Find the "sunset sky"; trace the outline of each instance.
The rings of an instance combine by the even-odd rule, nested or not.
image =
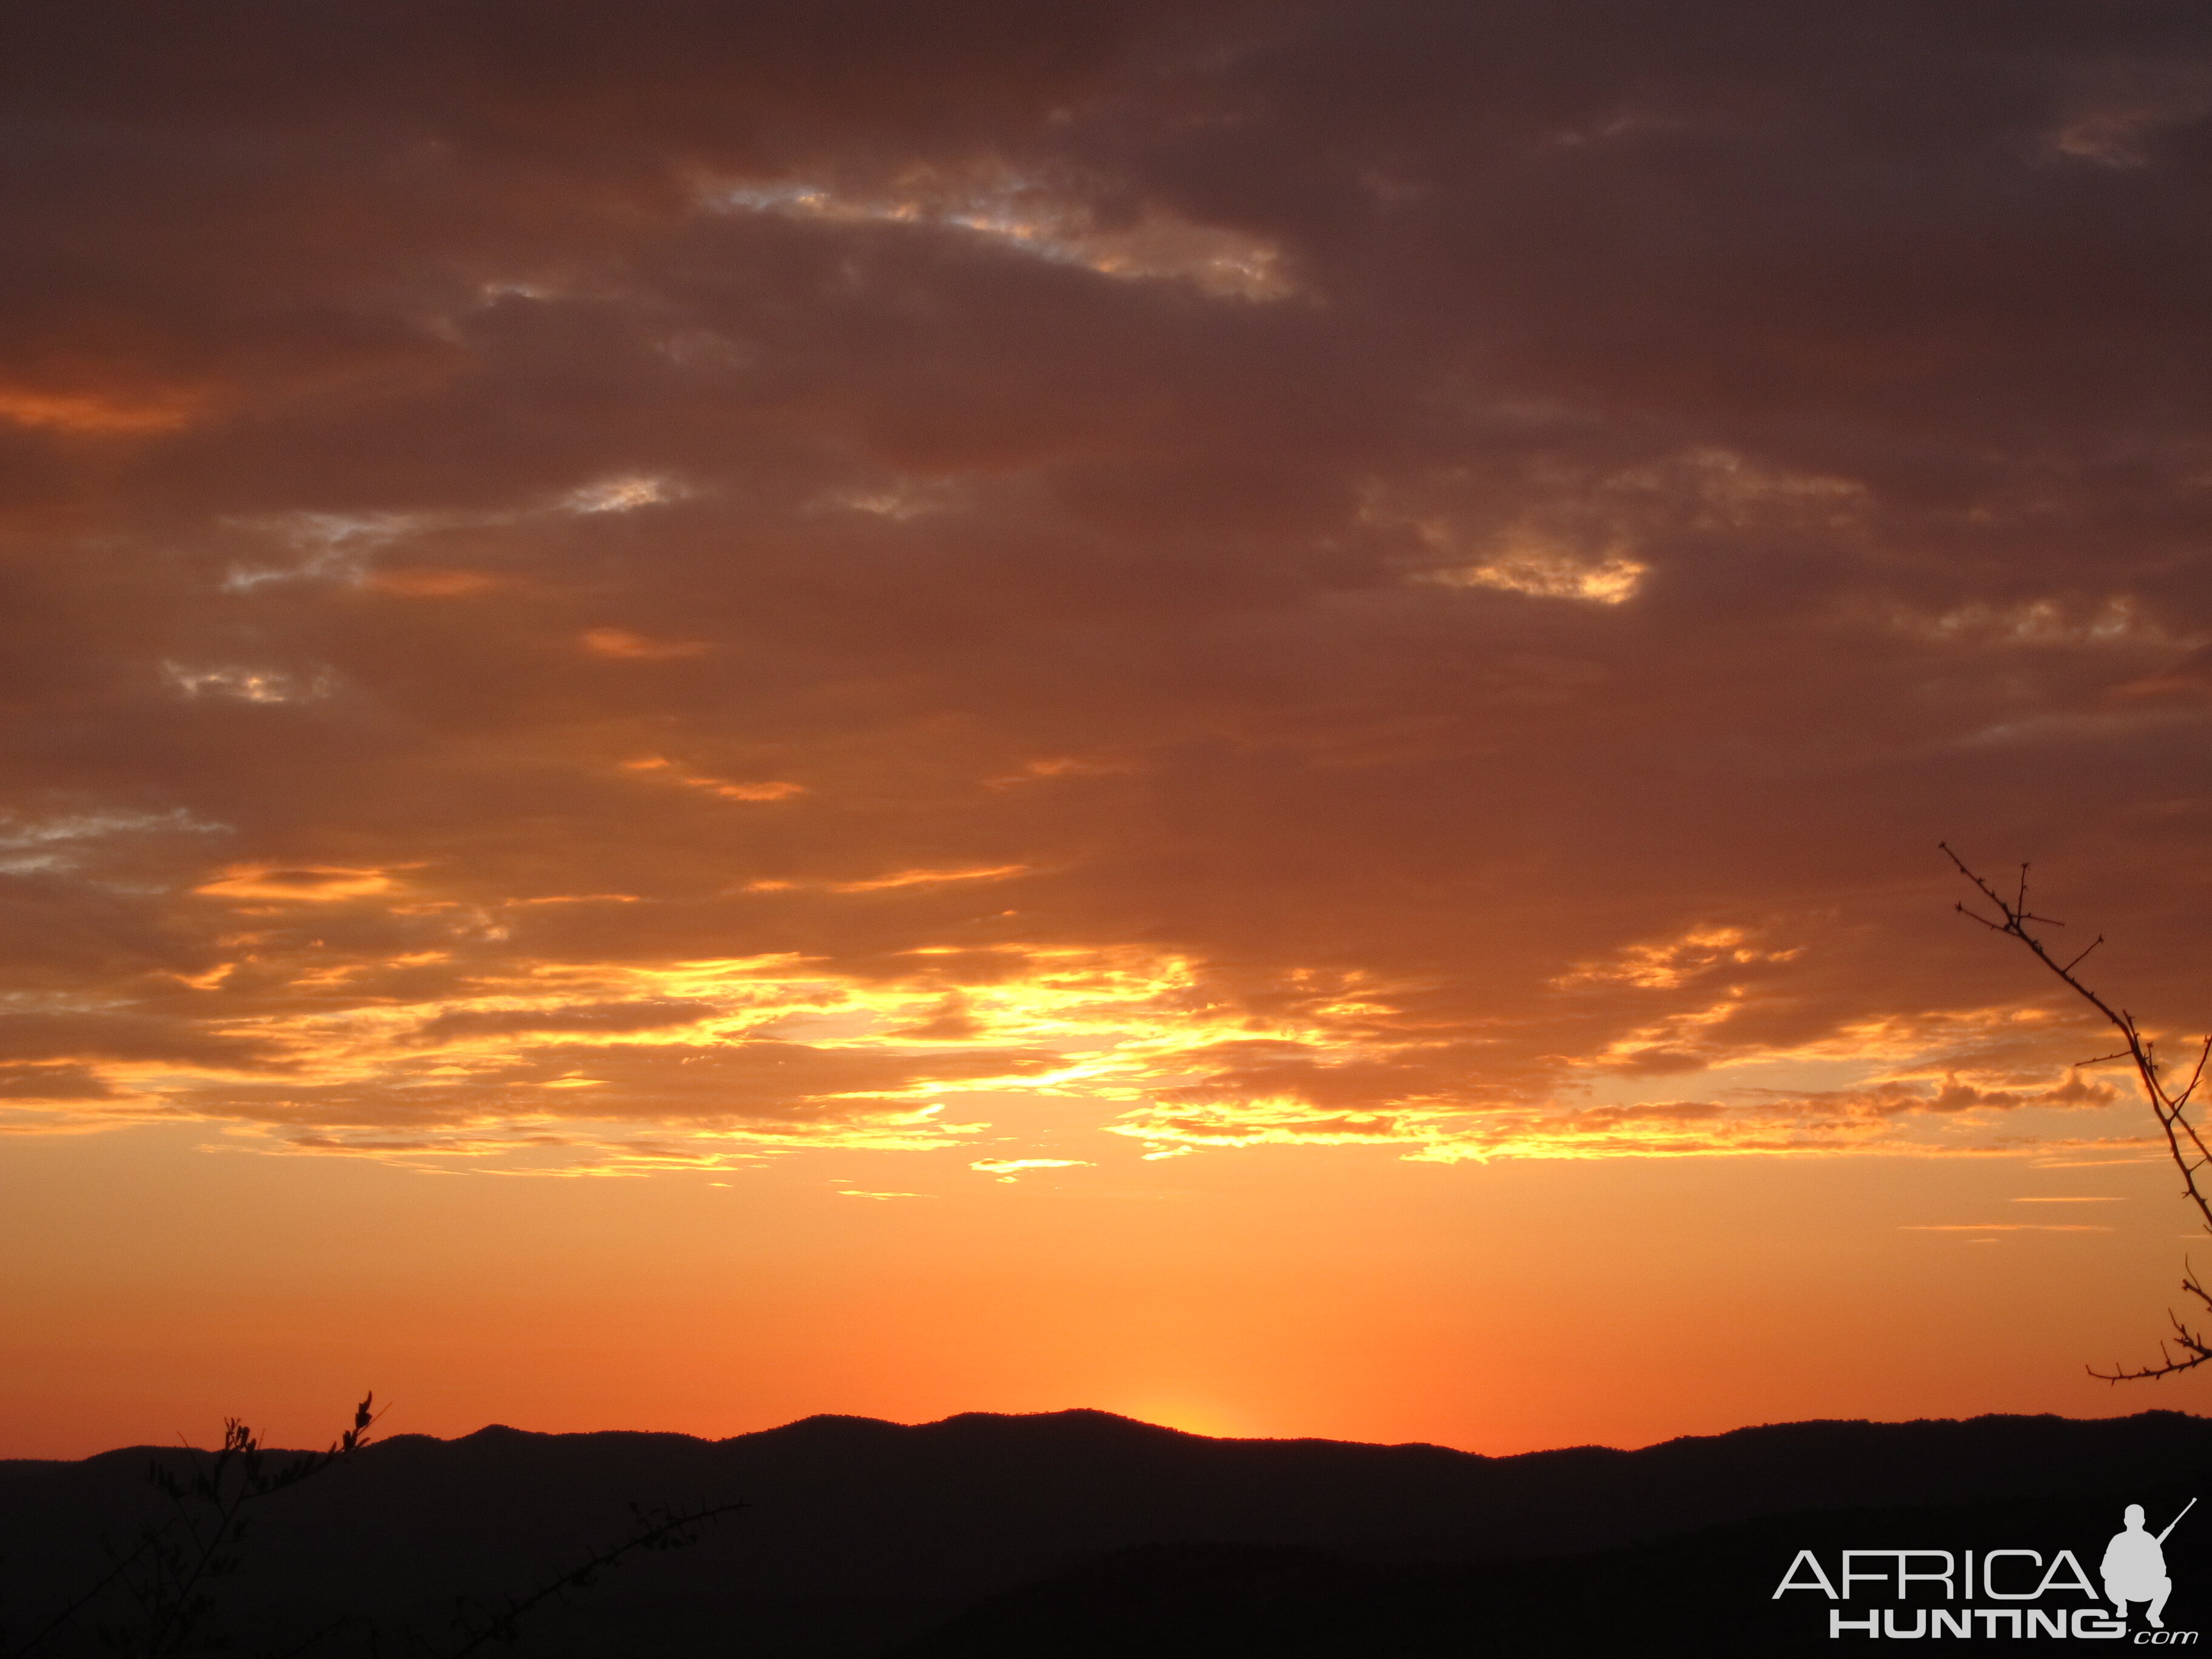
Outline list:
[[[2207,1408],[2212,1377],[2113,1390],[2082,1368],[2154,1358],[2191,1224],[2147,1110],[2091,1019],[2014,947],[1963,921],[1942,841],[2008,879],[2021,859],[2100,984],[2176,1047],[2212,1024],[2212,15],[2188,0],[1105,3],[83,3],[0,24],[0,1455],[71,1456],[248,1419],[288,1441],[327,1440],[364,1386],[394,1401],[385,1431],[647,1428],[728,1436],[826,1410],[897,1419],[1092,1406],[1210,1433],[1430,1441],[1486,1451],[1650,1440],[1784,1419]]]

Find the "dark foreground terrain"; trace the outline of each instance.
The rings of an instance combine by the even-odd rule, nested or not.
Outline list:
[[[1827,1422],[1768,1426],[1627,1452],[1589,1448],[1494,1459],[1432,1447],[1208,1440],[1088,1411],[1020,1418],[969,1415],[919,1427],[825,1417],[715,1443],[664,1434],[537,1435],[495,1427],[452,1443],[400,1436],[264,1503],[236,1573],[220,1583],[222,1626],[239,1653],[287,1651],[343,1613],[355,1620],[307,1650],[321,1656],[450,1648],[456,1597],[479,1607],[532,1584],[632,1529],[629,1505],[745,1500],[690,1550],[639,1556],[523,1625],[523,1656],[762,1656],[763,1659],[956,1659],[956,1656],[1310,1656],[1838,1653],[1868,1638],[1828,1635],[1828,1601],[1819,1590],[1773,1594],[1801,1548],[1836,1574],[1842,1548],[2035,1549],[2043,1566],[2069,1548],[2092,1578],[2126,1503],[2143,1503],[2156,1530],[2212,1480],[2212,1421],[2169,1412],[2091,1423],[2044,1417],[1886,1425]],[[13,1654],[132,1536],[135,1517],[166,1508],[145,1471],[180,1454],[135,1448],[73,1463],[0,1463],[0,1654]],[[2172,1630],[2212,1624],[2212,1504],[2200,1504],[2167,1540]],[[89,1618],[37,1650],[58,1656],[97,1650]],[[2053,1590],[2033,1607],[2086,1607],[2087,1596]],[[2014,1640],[2002,1619],[1978,1629],[1977,1642]]]

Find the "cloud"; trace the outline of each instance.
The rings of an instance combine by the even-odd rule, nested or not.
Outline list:
[[[1955,917],[1939,838],[1996,866],[2019,856],[2169,1049],[2207,1016],[2190,965],[2204,927],[2208,428],[2207,50],[2194,15],[2168,5],[1961,17],[1886,3],[1785,18],[1771,8],[1194,6],[709,9],[647,3],[167,16],[100,2],[41,16],[0,66],[18,99],[14,245],[67,258],[0,257],[0,669],[12,814],[0,823],[0,998],[21,1056],[9,1107],[55,1132],[161,1111],[305,1152],[640,1172],[805,1146],[945,1151],[1041,1112],[1139,1158],[1292,1145],[1346,1158],[1989,1153],[2132,1143],[2126,1080],[2068,1068],[2101,1049],[2088,1012]]]
[[[39,1102],[70,1102],[108,1101],[122,1097],[122,1092],[96,1074],[91,1068],[80,1065],[45,1063],[33,1066],[10,1066],[0,1068],[0,1099]]]
[[[1614,605],[1631,599],[1650,567],[1632,558],[1616,556],[1589,562],[1551,550],[1536,548],[1516,550],[1489,562],[1432,573],[1430,579],[1455,586],[1491,587],[1540,598],[1567,599]]]
[[[193,890],[210,896],[279,900],[292,902],[316,903],[356,898],[387,891],[392,884],[390,874],[385,870],[317,866],[283,868],[256,864],[228,866],[215,878],[204,883]]]
[[[585,648],[591,654],[616,659],[659,660],[698,656],[711,648],[706,641],[653,640],[628,629],[615,628],[595,628],[586,630],[580,639]]]
[[[1014,864],[963,869],[939,870],[910,869],[877,878],[831,884],[831,890],[848,894],[953,883],[1000,880],[1027,872],[1027,866]]]
[[[190,1019],[122,1012],[71,1012],[0,1013],[0,1063],[31,1061],[43,1067],[58,1061],[77,1062],[68,1075],[81,1081],[100,1076],[99,1062],[115,1062],[126,1068],[153,1064],[183,1071],[256,1072],[283,1060],[281,1045],[252,1030],[223,1030]],[[21,1081],[56,1081],[42,1073],[37,1079],[19,1076]]]
[[[1028,1158],[972,1160],[969,1168],[993,1176],[1003,1182],[1012,1182],[1024,1171],[1034,1170],[1081,1167],[1087,1166],[1089,1161],[1054,1158]]]
[[[149,399],[0,386],[0,420],[22,427],[82,434],[124,435],[170,431],[186,424],[197,411],[198,400],[188,394]]]
[[[192,669],[174,664],[163,664],[164,672],[186,696],[221,696],[255,703],[280,703],[325,696],[329,690],[328,674],[316,674],[304,678],[283,670],[229,666]]]
[[[156,813],[108,809],[42,815],[0,813],[0,873],[20,876],[75,869],[87,862],[113,855],[112,837],[164,834],[209,835],[230,833],[228,825],[199,820],[182,808]]]
[[[2109,1232],[2115,1231],[2109,1227],[2084,1224],[2039,1224],[1999,1223],[1996,1224],[1937,1224],[1900,1226],[1899,1231],[1985,1234],[2015,1232],[2058,1232],[2062,1233]]]
[[[2117,1195],[2056,1195],[2052,1196],[2017,1196],[2010,1201],[2023,1203],[2086,1203],[2119,1202],[2126,1200]]]
[[[368,585],[381,591],[412,598],[456,598],[482,593],[501,586],[498,578],[480,571],[427,568],[377,570],[366,579]]]
[[[668,1029],[689,1024],[721,1012],[719,1003],[672,999],[647,999],[631,1001],[575,1004],[544,1007],[447,1009],[415,1029],[410,1040],[428,1045],[483,1036],[547,1032],[617,1035]]]
[[[806,792],[804,785],[787,780],[739,781],[681,771],[663,757],[649,756],[623,763],[623,770],[663,774],[670,780],[725,799],[745,801],[770,801],[784,799]]]
[[[1300,291],[1283,266],[1283,250],[1273,241],[1229,227],[1196,222],[1155,202],[1106,216],[1089,197],[1106,191],[973,165],[947,176],[933,168],[909,169],[882,193],[855,195],[809,182],[745,183],[702,187],[702,200],[720,211],[774,213],[836,224],[908,227],[968,234],[1001,249],[1118,279],[1170,279],[1188,282],[1210,298],[1276,301]]]

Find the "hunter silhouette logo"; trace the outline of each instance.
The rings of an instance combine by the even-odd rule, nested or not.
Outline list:
[[[1832,1577],[1814,1550],[1800,1549],[1772,1595],[1778,1601],[1792,1591],[1814,1591],[1836,1605],[1828,1607],[1828,1637],[1993,1638],[2131,1639],[2134,1645],[2193,1646],[2198,1632],[2166,1629],[2162,1617],[2172,1587],[2162,1545],[2197,1502],[2193,1497],[2158,1534],[2148,1532],[2143,1505],[2126,1505],[2123,1529],[2111,1537],[2099,1565],[2101,1595],[2072,1549],[1860,1548],[1842,1550]],[[2130,1607],[2142,1603],[2144,1626],[2130,1632]]]
[[[2161,1615],[2172,1588],[2162,1553],[2162,1543],[2197,1501],[2194,1498],[2155,1538],[2144,1531],[2145,1511],[2141,1504],[2128,1504],[2124,1515],[2124,1530],[2112,1536],[2101,1563],[2101,1575],[2106,1595],[2122,1620],[2127,1617],[2129,1602],[2142,1601],[2150,1602],[2145,1616],[2152,1628],[2163,1629]]]

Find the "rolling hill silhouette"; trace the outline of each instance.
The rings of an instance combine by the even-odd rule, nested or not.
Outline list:
[[[1089,1410],[1020,1417],[969,1414],[919,1426],[825,1416],[717,1443],[662,1434],[538,1435],[495,1426],[453,1442],[401,1435],[270,1503],[229,1595],[240,1643],[276,1643],[345,1610],[369,1614],[386,1633],[437,1627],[457,1595],[520,1589],[628,1530],[627,1504],[746,1500],[695,1550],[645,1558],[528,1626],[524,1651],[553,1654],[837,1656],[1182,1651],[1176,1631],[1212,1630],[1206,1652],[1334,1653],[1559,1651],[1578,1619],[1616,1653],[1627,1611],[1687,1596],[1710,1612],[1766,1599],[1795,1548],[1840,1525],[1852,1543],[1893,1543],[1963,1524],[2066,1526],[2101,1545],[2123,1502],[2181,1490],[2212,1464],[2212,1420],[2166,1411],[2100,1421],[2013,1417],[1891,1424],[1815,1422],[1753,1428],[1631,1451],[1586,1448],[1492,1458],[1431,1446],[1206,1439]],[[15,1641],[101,1565],[100,1546],[154,1506],[144,1467],[176,1452],[133,1448],[75,1462],[0,1462],[0,1615]],[[2212,1560],[2175,1582],[2212,1587]]]

